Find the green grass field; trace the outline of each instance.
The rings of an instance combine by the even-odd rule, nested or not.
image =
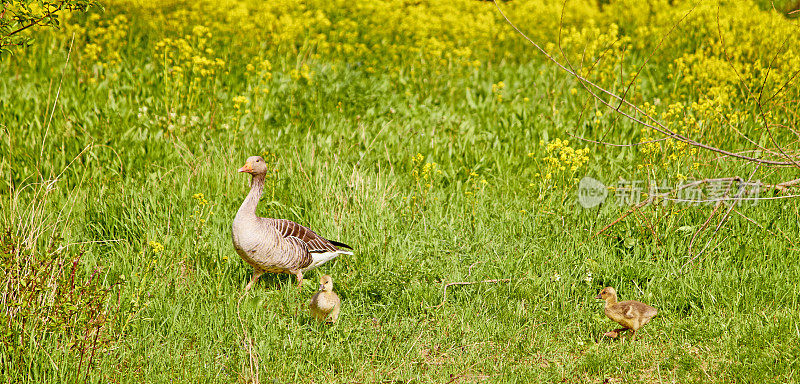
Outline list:
[[[376,54],[321,55],[308,40],[286,48],[237,32],[238,24],[212,27],[208,45],[225,64],[187,64],[195,77],[178,78],[157,43],[206,18],[198,8],[154,30],[144,4],[108,4],[100,19],[75,14],[61,31],[42,33],[32,46],[0,61],[0,173],[0,253],[3,265],[3,323],[0,374],[3,382],[180,383],[505,383],[590,382],[594,383],[797,382],[800,374],[800,249],[800,205],[793,197],[732,204],[651,203],[616,221],[631,209],[612,187],[605,203],[589,210],[578,204],[577,180],[587,175],[614,187],[623,179],[674,185],[683,180],[737,176],[772,183],[798,178],[797,168],[760,166],[665,144],[657,155],[640,147],[611,147],[580,141],[567,133],[615,143],[638,143],[651,136],[592,99],[576,80],[535,54],[501,19],[492,3],[471,2],[459,17],[480,9],[506,39],[494,48],[481,48],[477,29],[471,65],[454,58],[435,60],[405,52]],[[229,226],[249,187],[249,176],[235,172],[250,155],[261,155],[274,165],[258,210],[260,216],[290,219],[356,248],[354,256],[343,256],[308,274],[301,292],[290,275],[265,275],[248,294],[241,296],[252,271],[233,250]],[[638,104],[699,100],[703,92],[673,79],[670,63],[688,46],[678,41],[642,72],[631,98]],[[622,300],[641,300],[660,310],[635,341],[601,337],[617,325],[605,317],[596,293],[605,286],[615,286]],[[304,308],[322,274],[331,274],[343,304],[338,324],[317,325]],[[723,106],[745,116],[738,129],[773,149],[748,99],[734,92]],[[735,152],[754,148],[747,140],[707,121],[700,137]],[[774,107],[775,121],[797,127],[798,81],[788,77],[787,108]],[[634,43],[620,63],[636,69],[650,52]],[[588,148],[585,161],[564,157],[551,144],[566,139],[570,149]],[[310,2],[306,10],[322,9],[335,22],[359,13]],[[796,137],[788,128],[774,135],[796,157]],[[764,190],[760,197],[780,197],[797,193],[791,187],[785,191]],[[91,27],[112,35],[114,24],[126,32],[103,40]],[[773,21],[783,17],[766,11],[750,11]],[[327,37],[335,47],[340,30],[332,27]],[[482,282],[449,286],[443,302],[443,287],[450,282]],[[162,17],[181,8],[163,5]],[[508,2],[510,16],[524,12]],[[351,40],[379,38],[363,32]],[[86,46],[95,43],[102,48],[99,55]],[[191,40],[198,53],[206,42]],[[270,66],[245,67],[269,59]],[[109,22],[124,14],[126,22]]]

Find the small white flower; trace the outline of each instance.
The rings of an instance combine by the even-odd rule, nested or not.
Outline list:
[[[561,280],[561,276],[556,271],[551,278],[551,282],[552,281],[556,282]]]

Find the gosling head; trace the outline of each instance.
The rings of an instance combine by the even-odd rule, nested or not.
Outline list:
[[[608,298],[612,298],[616,299],[617,295],[616,290],[612,287],[606,287],[600,291],[596,298],[597,299],[607,300]]]
[[[238,172],[250,173],[252,175],[262,175],[267,173],[268,169],[267,165],[263,158],[259,156],[250,156],[246,161],[245,165],[238,170]]]
[[[323,275],[320,279],[319,291],[331,292],[333,289],[333,279],[328,275]]]

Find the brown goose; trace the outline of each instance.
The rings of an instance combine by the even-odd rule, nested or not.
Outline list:
[[[617,302],[617,293],[613,287],[605,287],[595,298],[605,300],[604,314],[612,320],[624,327],[603,334],[612,338],[616,338],[621,331],[633,330],[632,337],[635,341],[637,330],[650,321],[657,313],[657,309],[638,301],[631,300],[627,301]]]
[[[238,171],[252,174],[251,189],[234,218],[232,226],[232,238],[235,249],[242,259],[254,268],[253,276],[244,291],[248,291],[263,273],[290,273],[297,277],[298,287],[302,286],[303,273],[313,269],[343,254],[353,255],[352,252],[342,250],[338,247],[353,249],[346,244],[326,239],[320,236],[313,231],[292,221],[280,219],[263,218],[256,215],[256,208],[263,192],[264,182],[268,167],[264,159],[259,156],[251,156]]]

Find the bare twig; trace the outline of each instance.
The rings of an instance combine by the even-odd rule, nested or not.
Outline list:
[[[632,207],[629,210],[612,222],[608,224],[599,231],[589,238],[590,239],[601,234],[614,225],[623,220],[632,213],[644,206],[652,202],[652,196],[647,196],[649,198]]]
[[[731,212],[740,201],[741,197],[745,190],[745,188],[739,188],[739,190],[734,197],[740,200],[734,200],[730,207],[723,216],[720,220],[714,231],[711,236],[703,250],[695,256],[691,259],[693,260],[701,256],[708,247],[713,239],[714,235],[716,235],[721,228],[727,220]],[[750,183],[753,177],[759,169],[759,166],[756,167],[751,174],[746,183]],[[730,190],[731,184],[726,192]]]
[[[751,218],[743,214],[734,208],[733,211],[735,213],[764,230],[765,230],[774,236],[778,236],[776,234],[757,222]],[[796,247],[797,245],[788,236],[778,229],[781,234],[792,246]]]
[[[718,201],[711,213],[706,220],[701,226],[693,235],[690,241],[688,249],[689,254],[691,255],[693,251],[693,247],[696,239],[698,237],[699,233],[705,230],[719,209],[723,205],[722,201]],[[694,260],[696,256],[685,263],[684,266]]]
[[[39,159],[41,163],[44,160],[42,159],[44,148],[44,144],[46,140],[47,136],[53,117],[60,94],[63,82],[64,74],[68,65],[71,53],[73,47],[75,34],[73,32],[70,45],[62,72],[60,78],[59,84],[51,112],[45,130],[42,140]]]
[[[452,282],[448,283],[443,286],[443,295],[441,303],[439,305],[426,307],[428,309],[432,308],[437,309],[441,308],[445,303],[447,299],[447,288],[451,286],[471,285],[475,284],[486,283],[495,283],[510,282],[514,280],[509,278],[507,279],[491,279],[479,281],[465,282]],[[530,279],[526,277],[516,280],[519,281]]]
[[[250,337],[240,313],[240,304],[242,300],[247,294],[247,292],[243,292],[240,296],[237,302],[236,313],[244,338],[245,345],[249,358],[249,366],[250,382],[254,384],[260,384],[259,375],[259,357],[257,352],[253,350],[253,341]]]
[[[472,268],[478,264],[486,263],[488,261],[478,261],[469,266],[468,271],[468,275],[467,277],[471,276]]]
[[[670,138],[663,138],[641,142],[634,143],[628,144],[621,144],[609,143],[604,141],[588,139],[574,134],[569,132],[564,132],[568,135],[579,140],[596,144],[599,144],[607,146],[618,147],[633,147],[646,144],[664,141]]]

